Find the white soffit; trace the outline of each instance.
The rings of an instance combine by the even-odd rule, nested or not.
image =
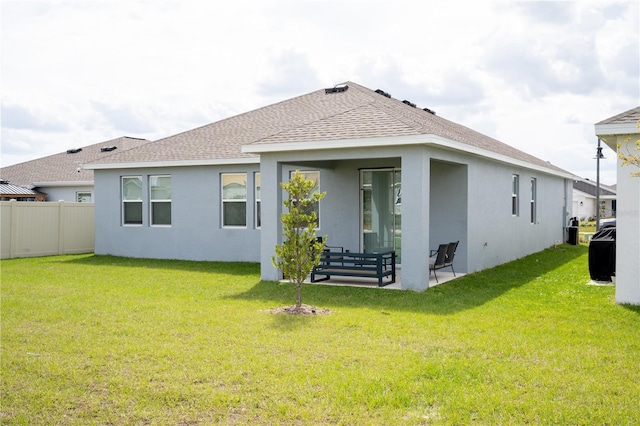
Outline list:
[[[400,146],[405,145],[432,145],[490,159],[497,161],[554,175],[569,179],[575,180],[576,176],[569,173],[564,173],[510,157],[464,143],[455,141],[432,134],[423,134],[419,135],[367,138],[304,142],[261,144],[242,145],[242,153],[254,153],[304,151],[328,149],[363,148]]]
[[[30,185],[33,187],[70,187],[89,186],[94,186],[94,181],[54,181],[52,182],[34,182]]]
[[[640,129],[637,122],[628,122],[626,123],[600,124],[595,124],[595,134],[598,136],[625,135],[631,135],[640,133]]]
[[[260,163],[259,157],[253,158],[239,158],[217,159],[190,160],[172,161],[143,162],[121,163],[113,163],[109,164],[105,163],[92,163],[84,164],[80,167],[84,169],[95,170],[118,169],[156,168],[165,167],[178,167],[199,166],[222,165],[256,164]]]

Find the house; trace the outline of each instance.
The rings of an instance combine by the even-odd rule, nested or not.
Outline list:
[[[81,164],[105,157],[119,151],[125,151],[150,142],[148,140],[123,136],[119,138],[83,147],[72,147],[64,152],[1,168],[0,177],[11,184],[27,188],[40,193],[46,198],[41,201],[93,202],[93,170],[81,169]]]
[[[640,305],[640,176],[631,176],[640,171],[635,165],[622,166],[622,160],[618,159],[617,184],[618,201],[617,205],[616,260],[616,303],[622,303]],[[599,122],[595,124],[595,134],[615,152],[631,153],[637,155],[636,144],[640,137],[640,106]]]
[[[597,191],[597,183],[587,179],[580,179],[573,182],[573,206],[572,215],[581,220],[595,219],[597,215],[596,199]],[[614,186],[608,186],[600,183],[600,218],[616,217],[617,204],[616,189]]]
[[[21,201],[45,201],[46,195],[33,190],[16,185],[14,185],[9,182],[5,180],[0,180],[0,201],[8,201],[12,200]]]
[[[326,235],[328,244],[355,252],[394,249],[402,272],[402,287],[421,291],[429,287],[428,252],[442,242],[460,241],[456,257],[456,271],[471,272],[489,268],[543,249],[564,240],[571,203],[572,174],[496,140],[441,117],[406,100],[398,100],[382,90],[374,90],[349,82],[303,95],[194,129],[83,166],[94,171],[96,194],[96,253],[149,258],[260,262],[262,279],[276,280],[282,276],[271,263],[275,245],[282,242],[280,217],[285,194],[279,185],[298,169],[327,193],[319,206],[319,235]]]

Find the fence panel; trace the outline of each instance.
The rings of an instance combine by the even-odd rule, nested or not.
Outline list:
[[[6,201],[0,203],[1,223],[1,258],[25,257],[94,252],[94,203],[42,202],[30,202]]]

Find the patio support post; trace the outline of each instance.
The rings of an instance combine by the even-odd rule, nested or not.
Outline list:
[[[282,204],[282,190],[280,184],[282,176],[282,167],[280,163],[273,159],[267,154],[261,156],[260,172],[261,174],[261,240],[260,244],[261,274],[261,279],[266,280],[275,281],[280,280],[282,276],[280,271],[275,268],[272,263],[272,258],[275,254],[275,246],[281,242],[281,226],[280,217],[283,209]]]
[[[429,285],[429,241],[430,157],[423,147],[414,147],[414,149],[408,149],[402,157],[402,223],[401,227],[402,239],[402,288],[419,291],[426,290]]]

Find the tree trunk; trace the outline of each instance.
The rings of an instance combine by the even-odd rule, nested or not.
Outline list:
[[[302,287],[302,283],[296,283],[296,307],[299,308],[301,307],[302,301],[302,293],[301,291]]]

